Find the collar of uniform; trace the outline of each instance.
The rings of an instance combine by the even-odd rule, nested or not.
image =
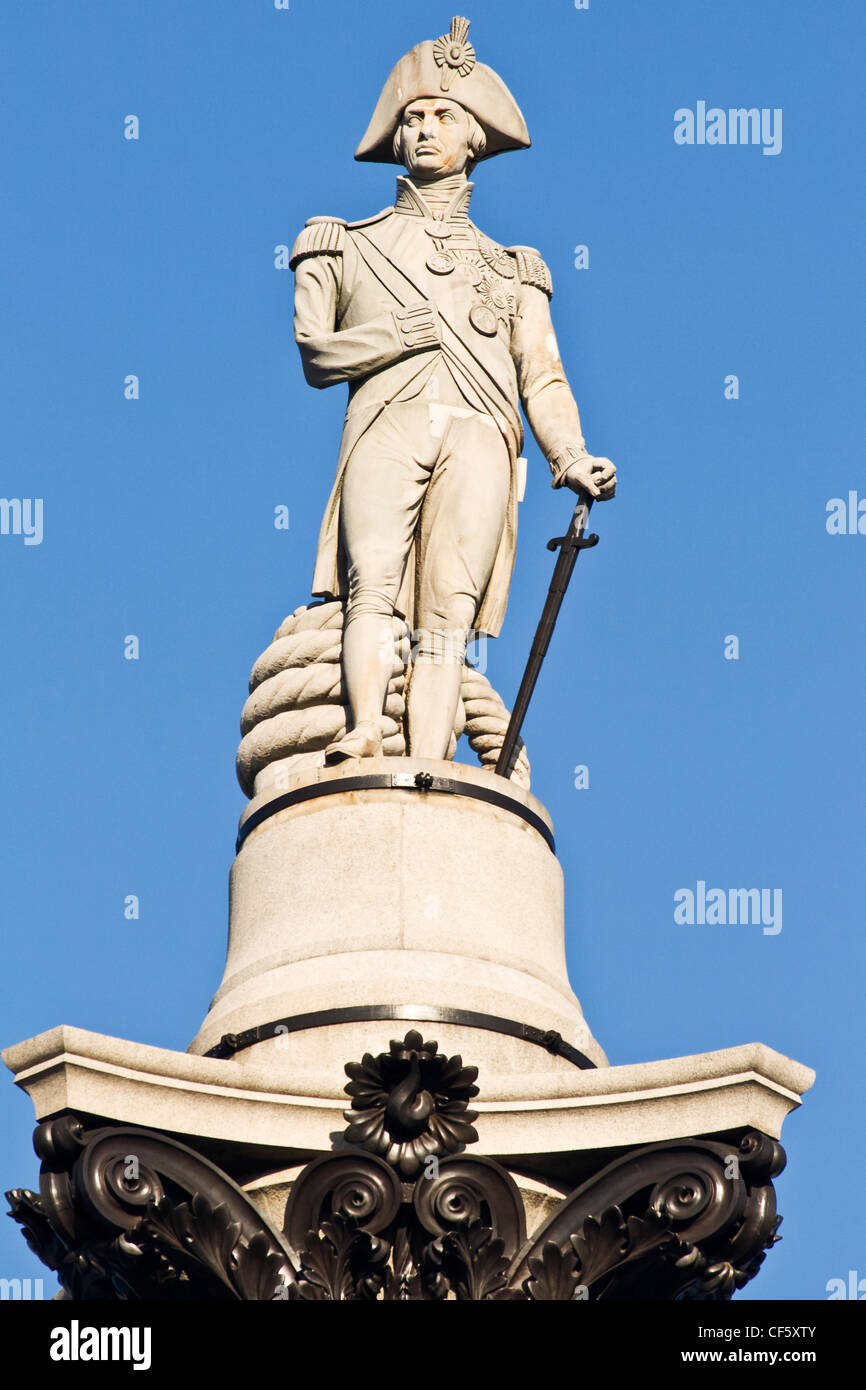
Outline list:
[[[395,201],[395,210],[405,215],[423,218],[427,220],[442,217],[447,221],[458,222],[468,222],[468,210],[474,186],[471,181],[461,181],[446,208],[443,215],[441,211],[441,199],[437,199],[437,204],[435,208],[424,198],[422,189],[408,177],[402,175],[397,177],[397,191]],[[448,181],[442,180],[443,185]]]

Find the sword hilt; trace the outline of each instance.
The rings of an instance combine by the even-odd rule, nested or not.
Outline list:
[[[599,541],[599,537],[595,532],[587,537],[577,537],[570,534],[553,538],[547,544],[547,549],[552,552],[561,547],[576,550],[593,548]]]
[[[547,549],[552,552],[558,549],[576,551],[591,548],[598,544],[599,538],[596,533],[584,538],[582,533],[588,521],[593,498],[580,489],[577,494],[577,500],[570,524],[568,533],[564,536],[552,538],[547,544]]]

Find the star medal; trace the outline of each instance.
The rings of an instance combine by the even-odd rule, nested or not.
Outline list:
[[[485,336],[495,336],[498,328],[498,318],[493,309],[483,304],[476,304],[471,309],[469,315],[470,322],[475,330]]]
[[[515,275],[515,267],[513,259],[504,248],[486,238],[479,237],[478,246],[481,254],[488,266],[503,278],[512,279]]]

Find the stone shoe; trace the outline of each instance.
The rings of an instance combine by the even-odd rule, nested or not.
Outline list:
[[[353,758],[366,758],[382,756],[382,732],[377,724],[364,721],[348,732],[338,741],[329,745],[325,751],[325,766],[331,766]]]

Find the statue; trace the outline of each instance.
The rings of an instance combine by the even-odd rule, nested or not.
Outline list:
[[[409,752],[414,758],[445,758],[452,738],[469,634],[499,634],[514,561],[523,433],[520,406],[552,471],[552,483],[603,501],[614,496],[616,475],[611,460],[591,456],[584,443],[577,406],[562,367],[550,316],[551,277],[539,252],[524,246],[503,247],[469,221],[470,172],[480,160],[531,144],[521,112],[499,76],[475,58],[467,20],[457,17],[446,36],[421,43],[401,59],[389,77],[354,158],[404,165],[393,207],[353,224],[332,216],[310,218],[293,247],[290,264],[295,273],[295,334],[307,381],[318,389],[347,381],[349,399],[335,483],[322,524],[313,583],[313,595],[343,602],[342,672],[351,716],[345,734],[324,750],[327,764],[382,753],[381,718],[393,669],[394,615],[406,618],[415,642],[407,702]]]

